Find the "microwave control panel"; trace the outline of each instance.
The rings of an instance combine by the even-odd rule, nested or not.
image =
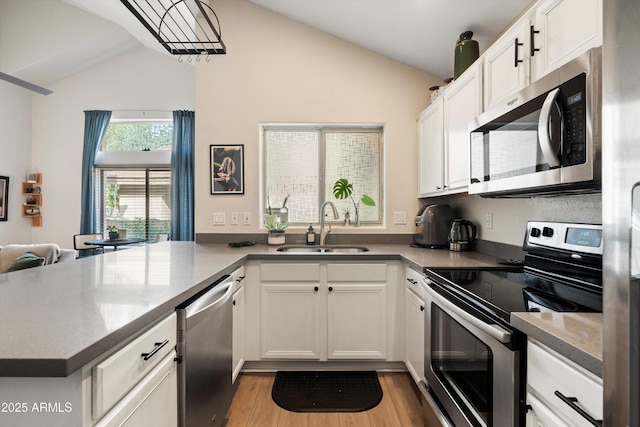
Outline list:
[[[586,143],[587,135],[586,128],[587,124],[586,115],[586,96],[585,92],[586,78],[584,72],[560,86],[560,91],[562,98],[562,105],[564,122],[563,149],[563,165],[573,165],[585,163],[587,160]]]

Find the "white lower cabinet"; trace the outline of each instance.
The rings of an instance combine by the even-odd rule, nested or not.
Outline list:
[[[357,264],[345,262],[291,263],[263,262],[249,265],[247,270],[259,274],[259,293],[251,286],[247,286],[247,360],[251,360],[251,353],[258,360],[276,359],[317,360],[388,360],[390,349],[397,344],[391,341],[389,335],[390,328],[396,328],[398,323],[387,315],[398,299],[394,296],[389,297],[389,288],[395,289],[397,267],[378,262]],[[250,342],[257,339],[259,348]]]
[[[95,426],[100,427],[126,427],[152,426],[165,427],[177,426],[177,368],[174,359],[176,355],[173,350],[162,362],[147,375],[106,415]]]
[[[177,369],[175,360],[176,354],[175,348],[177,327],[176,315],[174,312],[120,350],[92,368],[92,415],[94,420],[100,420],[96,425],[102,427],[128,425],[133,426],[144,425],[177,426]]]
[[[315,283],[303,284],[294,283],[288,284],[261,284],[261,357],[266,358],[321,359],[321,323],[323,300],[319,293],[319,284]]]
[[[422,275],[411,268],[407,267],[405,277],[406,281],[405,286],[405,308],[404,312],[405,330],[405,364],[410,374],[416,383],[424,380],[424,343],[425,309],[423,293],[420,282]]]
[[[327,269],[327,359],[387,359],[387,283],[386,264],[328,264]]]
[[[570,426],[587,427],[595,425],[590,421],[601,421],[603,417],[603,386],[600,378],[559,354],[534,340],[530,339],[527,346],[527,403],[529,407],[526,419],[526,425],[532,427]]]
[[[231,275],[234,279],[232,302],[233,305],[232,312],[232,382],[234,383],[242,368],[244,363],[244,357],[245,351],[244,347],[245,325],[245,290],[244,286],[245,274],[244,266],[234,271]]]
[[[232,360],[232,364],[233,368],[232,373],[232,381],[234,383],[244,364],[244,344],[245,322],[245,291],[244,287],[241,287],[233,293],[233,317]]]

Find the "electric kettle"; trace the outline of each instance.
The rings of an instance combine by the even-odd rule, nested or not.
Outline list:
[[[477,230],[475,225],[470,221],[462,219],[455,219],[451,226],[448,239],[449,243],[449,250],[454,251],[462,251],[469,250],[476,238],[476,234]]]

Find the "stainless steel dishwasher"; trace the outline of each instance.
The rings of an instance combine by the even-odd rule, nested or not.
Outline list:
[[[232,384],[232,300],[233,280],[231,276],[225,276],[177,308],[178,320],[178,333],[177,344],[179,367],[178,373],[179,389],[179,423],[181,427],[222,426],[225,422],[225,417],[232,400],[235,390]]]

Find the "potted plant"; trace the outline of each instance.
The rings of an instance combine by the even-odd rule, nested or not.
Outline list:
[[[109,239],[114,240],[114,239],[118,239],[119,237],[118,227],[114,225],[109,225],[108,227],[107,225],[108,235]]]
[[[287,222],[280,221],[278,218],[267,221],[265,225],[268,231],[268,245],[283,245],[285,242],[285,230],[288,226]]]
[[[353,185],[345,178],[340,178],[334,183],[333,190],[333,194],[336,199],[343,199],[350,198],[354,206],[354,215],[355,215],[353,223],[356,227],[360,225],[359,211],[360,203],[361,203],[367,206],[375,206],[375,201],[369,196],[364,194],[356,201],[353,195]]]

